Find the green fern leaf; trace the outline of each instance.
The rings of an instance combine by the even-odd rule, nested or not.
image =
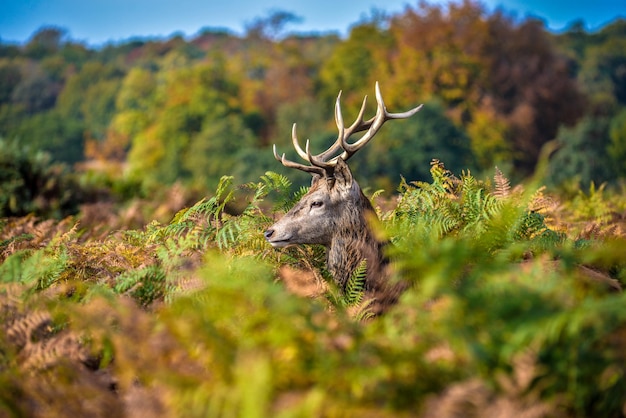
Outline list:
[[[358,305],[362,301],[365,288],[365,284],[367,271],[367,260],[363,259],[359,264],[355,270],[354,270],[346,284],[344,296],[344,304],[346,307]]]

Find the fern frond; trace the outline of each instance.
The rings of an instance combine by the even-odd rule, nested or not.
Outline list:
[[[5,326],[5,334],[7,341],[21,348],[30,342],[33,335],[39,334],[40,335],[51,328],[52,319],[48,312],[40,311],[31,311],[24,314],[17,314],[14,318],[10,318]]]
[[[346,307],[358,305],[362,301],[365,288],[365,284],[367,271],[367,260],[363,259],[352,273],[345,286],[344,300],[344,304]]]
[[[224,202],[224,204],[229,203],[232,199],[233,195],[232,184],[234,177],[232,176],[222,176],[218,184],[215,195],[216,198]],[[223,195],[227,192],[226,196]]]
[[[10,245],[11,244],[23,241],[28,241],[33,239],[34,238],[33,234],[27,233],[23,233],[16,236],[3,240],[0,241],[0,250]]]
[[[497,167],[495,167],[494,183],[494,187],[493,196],[499,199],[503,199],[509,196],[511,191],[510,180],[504,176],[501,170]]]
[[[352,312],[352,317],[355,321],[359,322],[366,321],[374,317],[375,316],[372,310],[372,306],[376,299],[368,299],[363,301],[358,304],[357,309]]]
[[[285,176],[281,174],[271,171],[267,171],[261,178],[264,184],[268,186],[270,189],[278,191],[286,191],[290,189],[292,182]]]
[[[242,227],[238,221],[234,220],[230,220],[223,223],[221,227],[217,231],[215,239],[216,239],[218,247],[223,250],[229,247],[236,242],[237,238],[237,234],[241,233]]]
[[[141,269],[129,271],[120,275],[117,279],[114,289],[116,293],[125,294],[129,294],[143,306],[147,306],[160,297],[162,297],[165,291],[166,276],[162,268],[156,265],[152,265]]]

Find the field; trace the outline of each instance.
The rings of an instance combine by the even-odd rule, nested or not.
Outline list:
[[[98,215],[93,207],[60,222],[33,217],[5,218],[0,225],[0,313],[3,330],[0,334],[0,416],[181,417],[403,417],[620,417],[626,415],[626,295],[626,195],[623,190],[594,187],[556,196],[536,181],[513,187],[499,171],[483,181],[465,173],[456,177],[436,160],[432,163],[430,182],[402,183],[395,198],[371,195],[381,221],[377,228],[393,243],[391,251],[396,279],[412,284],[399,303],[382,316],[372,317],[362,291],[363,269],[354,272],[346,292],[337,291],[325,269],[323,248],[312,246],[274,250],[264,241],[262,232],[306,191],[295,191],[286,176],[268,172],[256,182],[235,186],[231,177],[224,177],[213,195],[179,211],[168,223],[153,221],[138,229],[123,228],[120,211]]]

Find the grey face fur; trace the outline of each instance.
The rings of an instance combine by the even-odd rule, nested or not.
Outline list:
[[[265,232],[265,237],[272,246],[278,248],[296,244],[319,244],[330,247],[338,231],[338,227],[341,222],[342,215],[354,211],[350,209],[361,205],[362,193],[357,183],[353,181],[352,175],[343,160],[336,170],[333,177],[323,178],[315,175],[310,191],[287,213],[277,222]]]
[[[337,209],[337,201],[327,192],[320,187],[313,189],[305,196],[279,221],[272,226],[265,234],[266,237],[271,245],[279,248],[294,244],[321,244],[326,246],[330,246],[330,240],[333,224],[332,215]],[[319,180],[316,185],[322,184]]]

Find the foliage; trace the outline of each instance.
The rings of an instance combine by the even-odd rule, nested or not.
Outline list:
[[[542,214],[524,207],[523,202],[530,199],[519,194],[509,194],[508,180],[498,170],[494,179],[495,186],[479,181],[468,172],[457,178],[438,161],[434,160],[431,164],[432,183],[416,182],[409,184],[403,182],[400,186],[402,197],[392,218],[394,224],[399,231],[411,230],[418,227],[425,237],[442,238],[446,236],[468,236],[486,246],[484,250],[488,253],[502,250],[520,242],[524,242],[528,250],[540,253],[546,248],[551,248],[561,243],[564,236],[553,231],[548,227]]]
[[[490,171],[496,165],[507,168],[516,179],[532,174],[544,144],[567,131],[578,128],[579,144],[596,142],[594,131],[580,126],[597,126],[615,118],[623,108],[624,20],[617,20],[591,33],[580,23],[559,34],[550,33],[541,22],[531,18],[515,19],[502,10],[492,11],[473,1],[459,1],[444,5],[420,3],[393,14],[373,10],[353,25],[344,39],[333,33],[300,34],[286,29],[300,18],[287,11],[276,10],[250,22],[243,36],[220,29],[205,29],[189,40],[177,35],[164,39],[133,39],[95,49],[70,39],[65,28],[41,27],[25,45],[0,44],[0,136],[50,153],[55,160],[115,176],[120,182],[141,183],[144,194],[178,182],[203,193],[214,188],[223,172],[237,175],[240,182],[248,182],[270,169],[271,143],[287,142],[293,121],[311,138],[313,147],[334,137],[333,102],[341,89],[345,115],[355,114],[363,98],[379,80],[389,110],[403,110],[425,102],[424,115],[382,131],[388,145],[376,140],[378,148],[358,170],[372,182],[391,190],[399,174],[415,179],[427,179],[428,173],[421,169],[431,157],[443,159],[454,172],[467,167]],[[600,155],[608,154],[612,160],[601,177],[590,171],[595,182],[621,177],[620,140],[612,132],[611,139],[595,147]],[[418,134],[423,134],[427,157],[405,150]],[[375,157],[387,155],[395,172]],[[432,137],[428,130],[441,127],[441,133]],[[366,113],[373,113],[372,99]]]
[[[145,185],[150,186],[172,183],[176,179],[197,178],[202,186],[216,182],[223,171],[237,162],[236,151],[252,145],[252,138],[242,121],[241,116],[236,114],[237,106],[231,98],[237,96],[237,87],[228,79],[223,60],[217,58],[214,62],[176,70],[170,72],[154,94],[157,102],[151,108],[150,120],[141,122],[133,139],[128,159],[131,177],[140,178]],[[125,103],[134,107],[133,102]],[[215,159],[215,154],[221,157]]]
[[[284,27],[298,18],[280,10],[250,24],[244,36],[207,28],[192,39],[136,39],[92,49],[68,39],[63,28],[43,28],[24,46],[0,45],[0,136],[0,232],[0,416],[425,416],[621,417],[626,409],[625,283],[626,194],[617,177],[624,175],[624,20],[618,20],[591,34],[578,25],[554,35],[535,19],[512,19],[501,11],[490,12],[471,0],[442,6],[422,3],[389,16],[377,12],[354,25],[345,40],[334,34],[287,34]],[[314,149],[334,140],[333,103],[341,89],[344,115],[354,115],[375,81],[380,81],[388,109],[395,113],[425,102],[424,110],[407,121],[389,123],[354,162],[355,176],[391,188],[403,174],[397,199],[384,201],[378,191],[372,198],[382,219],[381,235],[389,238],[394,278],[411,286],[387,314],[372,318],[363,288],[367,259],[352,273],[344,292],[334,286],[325,265],[325,248],[316,245],[273,250],[262,233],[306,192],[305,179],[267,171],[279,167],[267,145],[275,142],[285,152],[293,121]],[[559,198],[532,184],[514,188],[504,172],[521,178],[531,173],[543,146],[555,137],[561,146],[549,163],[550,183],[561,185]],[[122,208],[106,201],[83,207],[78,218],[52,219],[74,213],[85,192],[57,161],[77,164],[81,185],[105,187],[130,200]],[[191,190],[216,192],[192,205]],[[498,164],[493,178],[481,180],[468,169],[490,172]],[[365,113],[374,114],[371,99]]]
[[[621,416],[626,400],[623,293],[615,290],[626,283],[622,233],[589,238],[583,248],[569,231],[555,233],[548,225],[547,213],[536,209],[546,197],[540,192],[519,192],[499,170],[492,180],[480,181],[467,172],[457,178],[437,160],[430,167],[431,182],[401,183],[400,199],[383,215],[383,223],[394,244],[391,253],[398,277],[413,283],[396,306],[383,317],[371,318],[362,291],[366,260],[354,271],[344,294],[329,286],[321,297],[300,297],[287,291],[286,264],[305,281],[325,276],[323,254],[318,247],[273,250],[261,235],[272,221],[272,212],[288,210],[306,190],[293,191],[289,179],[269,171],[256,182],[234,187],[232,177],[223,177],[213,195],[178,213],[168,224],[151,223],[141,230],[118,232],[93,240],[71,221],[6,220],[1,227],[0,346],[2,353],[0,411],[17,415],[34,415],[43,404],[56,413],[97,416],[148,414],[152,416],[341,416],[359,414],[378,416],[453,416],[450,411],[460,411],[469,416],[490,416],[497,411],[505,416]],[[593,208],[613,201],[602,188],[593,191]],[[246,202],[237,214],[229,213],[236,201],[243,198]]]
[[[83,198],[84,192],[67,172],[66,167],[60,164],[53,164],[48,154],[41,152],[34,152],[14,141],[7,141],[0,139],[0,217],[21,216],[31,213],[49,217],[62,217],[76,212],[78,204]]]
[[[558,213],[551,214],[552,222],[561,228],[569,230],[572,235],[576,235],[584,239],[594,239],[622,233],[626,229],[620,214],[626,210],[626,200],[624,192],[624,185],[609,192],[606,183],[597,186],[592,182],[587,190],[583,190],[577,185],[570,185],[571,189],[568,194],[564,196],[564,202],[560,203]]]
[[[626,175],[626,164],[623,163],[626,161],[626,108],[623,108],[611,121],[609,131],[610,143],[607,148],[607,152],[611,159],[614,166],[614,172],[622,178]]]
[[[336,47],[325,65],[321,68],[319,77],[323,83],[324,88],[322,95],[325,103],[332,103],[339,91],[346,91],[344,99],[348,109],[356,113],[361,103],[364,91],[377,80],[372,75],[388,72],[383,70],[388,61],[388,56],[392,41],[390,34],[381,27],[381,22],[375,21],[371,22],[365,22],[353,28],[347,40]]]
[[[476,160],[477,166],[485,170],[491,170],[495,165],[511,164],[513,151],[512,147],[506,138],[510,135],[510,129],[505,121],[490,108],[476,110],[473,120],[468,126],[467,131],[471,141],[471,148]]]
[[[549,177],[552,184],[560,184],[569,179],[575,178],[586,184],[590,182],[602,183],[611,179],[611,160],[607,153],[607,147],[609,143],[609,121],[605,118],[595,118],[585,117],[575,127],[561,129],[556,139],[557,143],[560,147],[551,158],[549,172]]]
[[[624,86],[626,83],[626,79],[623,73],[623,69],[626,64],[626,54],[624,50],[626,43],[622,37],[610,38],[599,44],[589,48],[585,52],[585,58],[579,75],[592,96],[596,99],[605,100],[613,100],[623,106],[626,104],[626,90]],[[618,26],[621,22],[617,21],[614,26]]]
[[[414,117],[401,123],[391,124],[379,133],[375,141],[363,150],[364,156],[357,155],[355,169],[359,177],[379,179],[385,178],[402,177],[418,180],[428,180],[429,174],[425,168],[430,160],[434,158],[444,161],[449,161],[450,170],[457,171],[473,166],[474,159],[470,149],[470,142],[467,136],[446,116],[442,107],[436,103],[432,102],[426,104]],[[365,163],[358,164],[365,158]]]
[[[470,1],[465,1],[444,6],[419,3],[417,7],[408,7],[406,12],[392,19],[390,29],[396,41],[397,52],[392,59],[393,77],[392,102],[401,103],[408,99],[414,103],[434,96],[443,100],[449,113],[453,115],[458,123],[468,127],[477,116],[492,113],[494,118],[505,123],[506,127],[501,138],[487,138],[491,143],[504,141],[514,152],[512,156],[516,169],[525,175],[531,174],[543,144],[552,139],[561,124],[573,124],[582,114],[583,98],[569,72],[569,63],[554,50],[541,23],[531,19],[516,22],[500,11],[489,15],[483,6]]]
[[[80,122],[70,119],[64,119],[62,115],[55,109],[49,111],[38,113],[21,121],[15,132],[18,141],[33,149],[49,154],[53,161],[63,163],[70,165],[84,160],[84,147],[83,126]]]

